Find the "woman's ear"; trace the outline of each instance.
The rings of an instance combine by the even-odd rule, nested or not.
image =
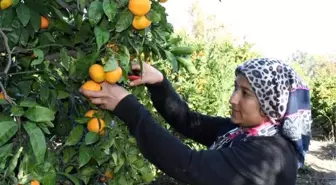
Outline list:
[[[261,107],[260,109],[260,113],[261,117],[266,117],[267,116],[262,109]]]

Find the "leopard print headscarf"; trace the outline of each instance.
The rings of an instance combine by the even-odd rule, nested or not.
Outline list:
[[[311,131],[311,125],[312,121],[311,116],[311,110],[309,88],[292,68],[279,60],[270,58],[259,58],[248,60],[236,69],[236,75],[241,74],[246,76],[256,95],[263,110],[273,123],[280,123],[282,134],[296,143],[300,152],[299,161],[299,167],[303,166],[305,153],[309,150],[308,149]]]

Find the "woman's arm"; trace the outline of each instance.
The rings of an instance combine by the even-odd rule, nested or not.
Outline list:
[[[245,143],[238,145],[241,147],[206,151],[196,151],[191,149],[167,131],[154,121],[149,111],[137,101],[136,96],[129,95],[120,101],[113,113],[127,124],[131,134],[135,136],[138,146],[145,157],[165,173],[170,176],[185,183],[196,185],[221,185],[225,184],[230,185],[267,185],[269,179],[274,179],[275,173],[276,175],[281,167],[278,161],[273,159],[274,153],[272,146],[261,144],[260,145]]]
[[[154,84],[148,84],[146,85],[148,89],[154,106],[161,115],[172,127],[185,136],[190,138],[199,143],[209,146],[214,142],[219,131],[219,129],[223,129],[223,133],[236,127],[236,125],[232,124],[229,118],[216,117],[208,116],[195,112],[190,109],[185,101],[183,101],[166,78],[164,78],[162,82]]]

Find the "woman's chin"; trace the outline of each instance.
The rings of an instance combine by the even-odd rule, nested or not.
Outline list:
[[[232,124],[233,123],[237,125],[241,125],[241,120],[234,117],[231,117]]]

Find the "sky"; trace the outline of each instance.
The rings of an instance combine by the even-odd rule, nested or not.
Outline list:
[[[223,23],[230,33],[239,38],[245,38],[245,40],[254,44],[254,49],[267,57],[273,57],[285,59],[297,50],[299,50],[313,54],[317,54],[336,53],[336,0],[222,0],[222,3],[217,0],[199,0],[202,10],[207,15],[215,15],[219,23]],[[188,28],[188,10],[194,0],[168,0],[164,5],[168,14],[168,19],[173,25],[176,30],[186,27]]]

